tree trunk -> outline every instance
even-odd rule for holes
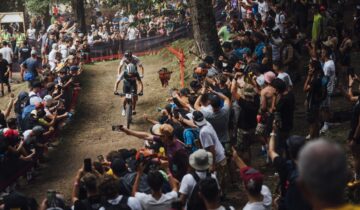
[[[79,30],[80,28],[81,32],[86,33],[87,27],[86,29],[85,14],[84,0],[72,0],[72,3],[73,11],[75,14],[76,20],[79,25]]]
[[[212,57],[217,58],[222,54],[222,50],[217,33],[215,16],[214,11],[212,4],[212,0],[189,0],[190,4],[191,14],[193,33],[196,44],[199,51],[202,56],[207,55],[214,56]]]

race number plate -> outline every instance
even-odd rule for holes
[[[132,95],[130,94],[126,94],[125,97],[127,99],[131,99],[132,97]]]

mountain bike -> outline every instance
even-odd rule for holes
[[[129,129],[132,122],[133,110],[133,98],[137,96],[142,96],[142,93],[140,93],[138,94],[133,92],[134,93],[121,93],[115,94],[121,97],[125,97],[125,111],[126,123],[126,127]]]

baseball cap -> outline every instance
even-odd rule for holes
[[[31,50],[31,55],[37,55],[37,51],[35,50]]]
[[[269,71],[264,74],[264,78],[265,82],[269,83],[269,85],[272,81],[272,80],[276,78],[275,72],[274,74],[272,71]]]
[[[207,122],[202,113],[203,112],[198,111],[194,111],[196,112],[193,112],[193,120],[196,125],[201,127],[202,126],[206,125]]]
[[[42,135],[45,131],[45,129],[41,126],[36,126],[32,128],[32,130],[35,136],[39,136]]]
[[[244,183],[245,187],[247,190],[251,190],[252,187],[259,185],[261,186],[263,182],[263,175],[257,170],[251,167],[248,166],[243,168],[240,171],[240,175]]]

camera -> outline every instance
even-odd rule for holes
[[[112,131],[121,131],[121,129],[125,126],[121,125],[113,125],[112,127]]]

